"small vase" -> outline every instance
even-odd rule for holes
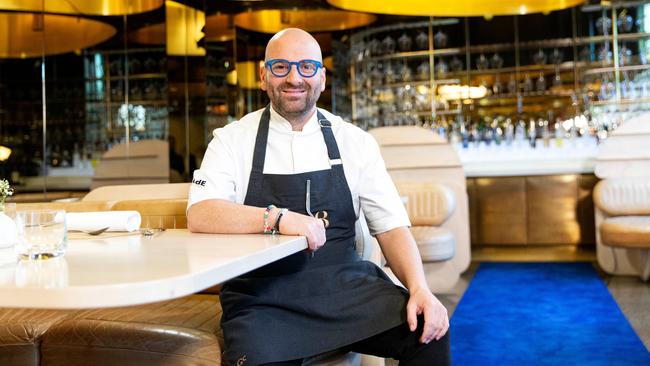
[[[3,233],[0,236],[0,249],[12,247],[16,243],[17,237],[17,231],[16,226],[13,220],[3,212],[0,211],[0,233]]]

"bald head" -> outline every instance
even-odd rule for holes
[[[302,29],[294,28],[287,28],[275,34],[269,41],[266,48],[265,56],[265,60],[275,59],[279,58],[291,60],[312,59],[322,62],[322,55],[320,47],[318,43],[312,35]]]

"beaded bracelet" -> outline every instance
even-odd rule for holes
[[[267,206],[264,212],[264,217],[263,215],[264,221],[264,225],[263,230],[264,228],[264,234],[273,234],[274,230],[273,226],[270,225],[269,221],[270,211],[275,208],[277,207],[275,206],[271,204],[272,205]]]
[[[280,221],[283,216],[288,210],[287,208],[281,208],[276,219],[273,231],[273,234],[279,233],[280,231]]]

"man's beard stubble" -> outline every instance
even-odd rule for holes
[[[271,92],[269,96],[271,99],[274,109],[282,116],[289,121],[300,120],[311,113],[321,93],[320,88],[314,88],[309,84],[306,83],[298,88],[306,90],[304,99],[300,98],[301,106],[296,107],[292,107],[288,104],[293,104],[298,101],[287,101],[282,95],[282,91],[285,89],[296,89],[296,87],[286,84],[280,85],[277,89],[273,89],[269,84],[269,89]]]

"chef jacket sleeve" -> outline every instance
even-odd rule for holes
[[[236,198],[235,185],[236,173],[235,160],[233,152],[231,148],[225,141],[229,141],[216,130],[213,140],[209,144],[203,159],[200,169],[195,170],[189,193],[188,202],[188,208],[192,205],[198,202],[210,199],[221,199],[234,202]]]

